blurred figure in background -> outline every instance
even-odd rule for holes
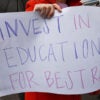
[[[27,0],[0,0],[0,13],[3,12],[15,12],[24,11],[25,9],[25,4]]]
[[[91,6],[100,6],[100,0],[81,0],[80,2],[84,5]]]

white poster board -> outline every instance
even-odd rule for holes
[[[0,96],[23,92],[34,91],[46,92],[60,94],[80,94],[92,92],[100,89],[100,8],[94,7],[70,7],[62,10],[64,11],[61,13],[56,12],[55,16],[51,19],[43,19],[37,14],[39,13],[28,12],[0,14],[0,70]]]

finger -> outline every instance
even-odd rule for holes
[[[49,5],[46,10],[45,15],[46,13],[46,16],[47,18],[51,10],[51,5]]]
[[[36,4],[33,11],[41,11],[41,6],[40,6],[37,4]]]
[[[53,6],[51,6],[49,12],[48,10],[48,14],[47,18],[50,18],[54,15],[55,9]]]
[[[46,14],[46,9],[48,8],[44,7],[41,7],[40,15],[44,18],[45,18]]]
[[[60,12],[62,12],[62,11],[61,7],[57,4],[53,4],[54,8]]]

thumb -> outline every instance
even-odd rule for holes
[[[53,4],[54,8],[60,12],[62,12],[62,11],[61,7],[57,4],[55,4],[57,3]]]

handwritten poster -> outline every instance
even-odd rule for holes
[[[100,8],[98,7],[67,7],[69,8],[63,9],[62,13],[56,12],[54,17],[51,19],[45,19],[41,18],[37,12],[33,13],[34,12],[9,13],[4,14],[0,14],[0,96],[3,96],[16,93],[33,91],[34,92],[46,92],[58,94],[80,94],[89,93],[100,89]]]

